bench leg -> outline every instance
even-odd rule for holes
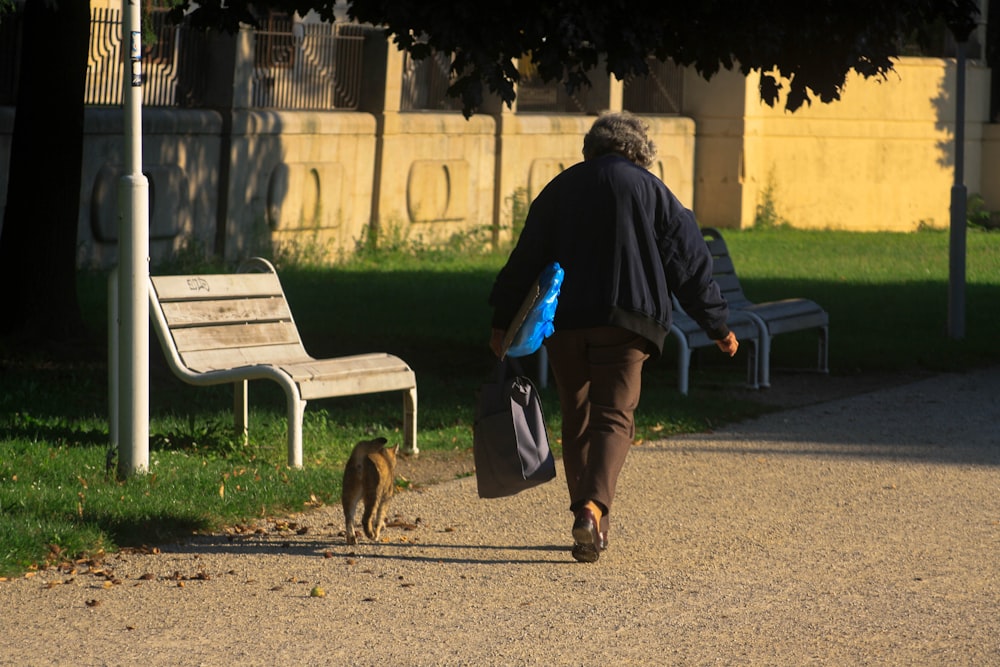
[[[303,468],[303,451],[302,434],[304,410],[307,402],[290,394],[287,396],[288,466],[295,468]]]
[[[746,341],[748,347],[747,352],[748,357],[747,380],[748,387],[755,390],[759,389],[759,355],[758,353],[759,339]]]
[[[546,388],[548,384],[548,379],[549,365],[547,351],[546,347],[543,344],[536,353],[537,361],[537,375],[538,381],[537,386],[540,388]]]
[[[417,444],[417,389],[414,387],[404,392],[403,396],[404,410],[403,431],[404,429],[404,443],[403,452],[416,456],[419,452]]]
[[[237,436],[241,438],[243,446],[248,443],[248,380],[243,380],[234,382],[234,424]]]
[[[689,387],[689,372],[692,352],[685,337],[679,330],[675,330],[674,332],[678,341],[678,390],[683,395],[687,395]]]
[[[828,358],[829,349],[828,330],[828,326],[820,327],[819,334],[818,369],[823,373],[829,373]]]
[[[763,388],[768,388],[770,385],[770,352],[772,336],[766,331],[766,326],[760,337],[759,374],[760,378],[759,385]]]

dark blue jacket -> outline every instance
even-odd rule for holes
[[[545,266],[556,260],[565,272],[554,323],[557,331],[611,325],[629,329],[652,341],[661,352],[672,318],[671,293],[713,339],[726,338],[728,307],[712,277],[712,258],[693,215],[656,176],[623,157],[608,155],[572,165],[549,182],[532,203],[522,233],[505,266],[499,271],[488,301],[494,309],[493,327],[507,329],[530,286]]]

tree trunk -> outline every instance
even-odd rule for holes
[[[0,284],[4,285],[1,298],[0,335],[36,347],[77,338],[85,332],[76,292],[76,252],[82,165],[85,81],[88,58],[90,18],[89,0],[27,0],[24,9],[22,52],[11,151],[7,201],[0,236]]]

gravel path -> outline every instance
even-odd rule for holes
[[[203,536],[143,553],[121,553],[73,572],[53,570],[0,584],[0,665],[597,665],[1000,665],[1000,368],[964,375],[950,375],[782,412],[708,433],[635,447],[622,473],[609,549],[596,564],[577,564],[568,554],[570,521],[562,478],[506,500],[479,500],[471,477],[396,495],[392,507],[396,518],[383,544],[345,545],[340,508],[328,507],[242,533]]]

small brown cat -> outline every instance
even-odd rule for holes
[[[364,532],[369,539],[378,540],[383,527],[389,500],[395,489],[395,469],[398,444],[391,448],[385,446],[387,441],[384,437],[371,440],[358,442],[355,446],[345,468],[343,480],[342,502],[345,518],[346,528],[345,533],[348,544],[356,544],[355,521],[356,509],[359,501],[364,500],[364,511],[362,519]]]

